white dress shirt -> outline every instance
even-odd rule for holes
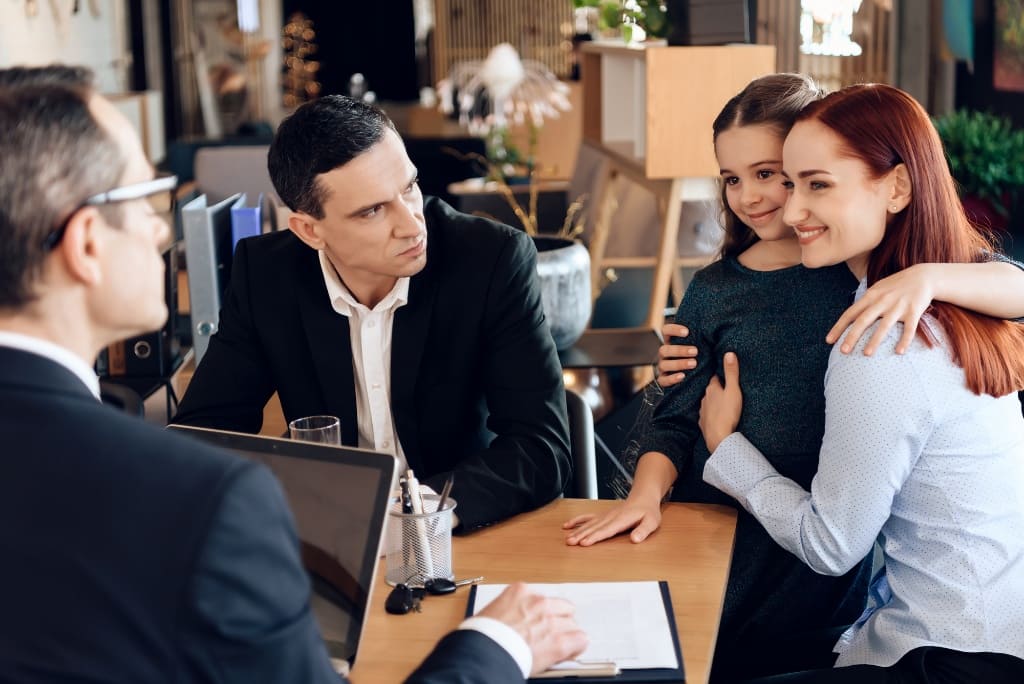
[[[477,631],[492,639],[507,652],[516,662],[525,678],[529,677],[533,664],[533,655],[526,641],[510,626],[496,619],[477,615],[466,619],[459,625],[458,629],[468,629]]]
[[[400,472],[404,472],[407,464],[395,428],[390,403],[390,391],[392,335],[395,311],[408,302],[409,277],[399,278],[395,286],[372,310],[357,301],[342,281],[323,251],[319,251],[319,257],[332,309],[349,319],[350,340],[355,388],[355,400],[360,447],[395,455],[399,460]],[[342,431],[351,430],[352,426],[341,425]]]
[[[322,250],[319,257],[332,307],[338,313],[349,318],[350,339],[355,386],[359,436],[359,446],[393,454],[400,460],[400,471],[405,471],[406,463],[397,435],[390,407],[390,368],[394,314],[396,310],[407,303],[410,279],[406,277],[399,278],[395,286],[372,310],[355,300]],[[532,652],[523,638],[509,626],[493,618],[474,616],[463,621],[458,628],[477,631],[492,639],[513,657],[526,679],[532,668]]]
[[[836,646],[838,666],[866,663],[888,667],[915,647],[934,645],[966,652],[997,652],[1024,658],[1024,420],[1016,393],[999,398],[974,394],[966,388],[964,372],[952,361],[940,326],[925,318],[937,341],[930,350],[918,337],[904,356],[893,351],[902,329],[898,324],[871,358],[861,353],[874,328],[865,332],[853,352],[846,356],[834,345],[825,379],[826,425],[818,470],[809,492],[778,474],[750,442],[737,432],[724,439],[704,468],[704,480],[736,498],[765,528],[777,542],[821,574],[840,575],[869,554],[876,538],[884,551],[883,603],[849,630]]]
[[[93,368],[70,350],[41,338],[8,331],[0,331],[0,347],[6,347],[28,352],[47,358],[61,365],[78,377],[96,398],[100,399],[100,385]]]

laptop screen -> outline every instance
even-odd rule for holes
[[[268,466],[281,484],[293,513],[301,542],[303,563],[310,575],[313,589],[311,604],[332,657],[353,660],[365,618],[379,554],[385,516],[397,469],[397,461],[393,456],[355,448],[332,446],[223,431],[172,425],[173,429]]]

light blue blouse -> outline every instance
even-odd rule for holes
[[[1016,393],[999,398],[975,395],[966,388],[964,373],[949,357],[942,330],[932,321],[927,321],[938,343],[930,349],[918,337],[904,356],[893,351],[902,327],[897,325],[872,358],[862,354],[873,327],[848,356],[834,346],[825,379],[826,423],[818,470],[809,492],[779,474],[742,434],[734,433],[721,443],[705,466],[704,480],[734,497],[761,522],[775,540],[819,573],[838,575],[852,567],[871,551],[876,538],[884,552],[888,586],[887,601],[837,643],[838,666],[862,663],[889,666],[915,647],[933,645],[969,652],[998,652],[1024,658],[1024,420]]]

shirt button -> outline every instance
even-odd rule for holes
[[[383,448],[387,448],[390,446],[390,442],[386,440],[383,443],[382,441],[382,446]]]
[[[379,390],[381,386],[380,385],[379,383],[373,383],[372,385],[372,389],[377,390]]]
[[[370,328],[374,328],[376,324],[376,322],[375,320],[371,320],[367,322],[367,327]]]

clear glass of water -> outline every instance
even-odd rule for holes
[[[289,423],[289,433],[292,440],[305,441],[337,446],[341,446],[341,438],[340,421],[336,416],[320,415],[295,419]]]

